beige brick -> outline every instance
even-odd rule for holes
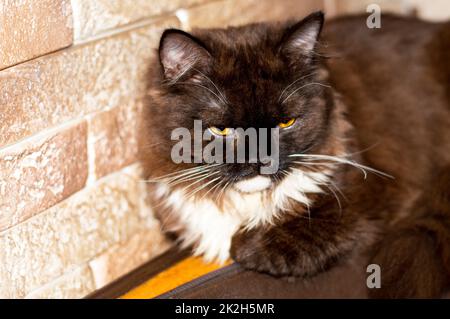
[[[103,32],[147,18],[174,11],[179,8],[188,8],[194,5],[206,2],[209,0],[154,0],[150,1],[146,0],[73,0],[75,33],[75,40],[78,41],[93,37]]]
[[[430,1],[418,0],[406,0],[402,5],[411,11],[416,11],[418,16],[421,18],[433,21],[443,21],[450,20],[450,1],[446,0],[433,0],[431,4]]]
[[[109,109],[122,105],[129,105],[145,93],[147,82],[146,76],[154,52],[154,48],[158,45],[160,34],[165,27],[178,25],[178,20],[174,18],[167,18],[153,24],[103,40],[101,40],[33,60],[15,67],[0,72],[0,103],[2,110],[0,117],[0,146],[15,142],[22,138],[45,129],[92,112]]]
[[[94,165],[91,168],[92,174],[91,179],[96,179],[118,170],[137,161],[138,157],[138,129],[140,121],[140,111],[142,107],[141,101],[128,105],[122,106],[96,114],[89,120],[89,125],[90,137],[89,141],[94,159],[90,162]]]
[[[23,297],[40,287],[54,280],[86,263],[116,244],[127,242],[134,234],[144,231],[148,231],[158,236],[159,223],[153,218],[153,213],[145,203],[145,184],[138,180],[140,172],[137,166],[131,166],[117,173],[100,180],[97,184],[78,193],[46,211],[0,234],[0,297],[9,298]]]
[[[300,19],[312,12],[323,8],[322,1],[318,0],[306,0],[302,1],[294,0],[282,0],[278,1],[268,0],[224,0],[206,4],[187,10],[180,12],[177,14],[182,22],[184,28],[189,29],[196,27],[214,27],[235,26],[249,23],[265,21],[274,21],[292,19]]]
[[[72,44],[73,34],[72,17],[70,0],[23,0],[19,1],[11,0],[2,0],[0,3],[0,70],[7,67],[36,57],[68,46]]]
[[[25,297],[29,299],[69,299],[82,298],[86,296],[94,290],[95,290],[94,282],[89,267],[86,265],[60,277],[59,278],[32,292]]]
[[[87,164],[87,130],[85,121],[80,123],[60,130],[47,136],[34,138],[17,144],[0,151],[0,231],[19,223],[36,214],[50,207],[84,187],[86,181],[88,169]]]
[[[136,234],[127,242],[123,244],[113,246],[105,253],[97,257],[89,263],[94,278],[96,289],[100,288],[131,271],[146,262],[159,255],[169,248],[169,245],[159,230],[159,228],[152,231],[144,231]]]

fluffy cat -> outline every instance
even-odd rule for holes
[[[144,161],[152,190],[154,206],[166,230],[206,259],[224,261],[230,257],[244,267],[278,276],[310,276],[325,270],[358,250],[368,251],[371,262],[382,266],[382,288],[371,291],[372,297],[436,297],[449,285],[450,277],[450,23],[429,23],[414,19],[382,15],[382,29],[368,29],[364,17],[344,17],[328,22],[323,29],[324,17],[319,11],[298,22],[262,23],[224,29],[195,30],[190,34],[174,29],[166,30],[162,36],[155,66],[151,73],[150,97],[146,117]],[[172,148],[171,131],[179,127],[193,129],[193,120],[202,120],[204,130],[227,133],[229,128],[280,128],[279,170],[273,175],[259,175],[260,163],[200,164],[175,164],[170,157]]]

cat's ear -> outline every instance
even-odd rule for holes
[[[320,11],[311,14],[299,22],[287,28],[280,47],[283,54],[287,57],[294,63],[303,59],[308,60],[313,55],[324,21],[324,14]]]
[[[165,78],[170,81],[176,81],[184,76],[188,77],[193,69],[203,69],[208,66],[211,58],[211,56],[207,49],[196,39],[189,34],[183,31],[175,29],[167,29],[162,35],[159,48],[159,57],[164,73]]]

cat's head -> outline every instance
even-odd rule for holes
[[[292,155],[315,151],[328,147],[327,142],[330,135],[331,114],[334,107],[332,93],[326,81],[326,72],[322,65],[322,57],[317,52],[318,39],[323,25],[323,13],[314,13],[297,23],[254,24],[242,27],[222,29],[197,30],[190,34],[176,29],[165,30],[161,38],[159,50],[159,59],[151,109],[151,140],[156,146],[151,151],[157,164],[153,166],[152,175],[156,176],[179,172],[170,176],[181,176],[179,186],[197,181],[198,186],[211,182],[205,191],[219,183],[243,192],[253,192],[273,188],[298,166],[299,158]],[[172,132],[178,128],[187,128],[193,135],[195,120],[201,121],[203,131],[209,132],[213,139],[239,139],[235,129],[262,128],[278,128],[278,149],[276,169],[270,174],[261,174],[261,167],[268,164],[260,161],[249,163],[226,163],[219,165],[210,165],[203,163],[173,163],[173,145],[178,142],[171,139]],[[312,170],[320,168],[309,166],[304,169]],[[189,156],[194,162],[194,150]]]

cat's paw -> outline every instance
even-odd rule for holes
[[[315,274],[324,269],[326,263],[316,254],[309,251],[308,244],[302,243],[288,234],[284,233],[282,229],[273,228],[268,230],[257,230],[241,231],[233,236],[230,253],[232,258],[244,268],[261,272],[268,273],[274,276],[310,276]]]

